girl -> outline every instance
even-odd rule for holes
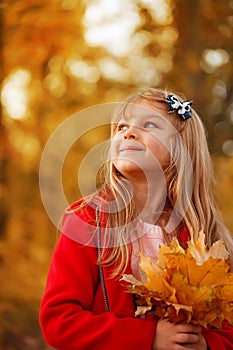
[[[190,349],[203,350],[209,349],[228,350],[233,349],[233,328],[225,321],[221,330],[205,328],[190,324],[174,324],[164,319],[157,319],[149,317],[135,318],[135,308],[133,296],[128,292],[125,284],[120,280],[123,273],[131,273],[138,276],[138,255],[140,251],[156,260],[160,245],[169,243],[173,237],[177,237],[181,245],[186,246],[190,231],[198,233],[202,228],[206,234],[206,243],[208,247],[219,238],[223,239],[229,252],[229,263],[232,267],[232,238],[222,223],[213,199],[213,177],[211,161],[207,146],[204,128],[198,115],[191,107],[191,102],[184,101],[176,96],[157,89],[150,89],[131,96],[118,109],[113,118],[110,153],[100,188],[91,196],[74,203],[64,215],[63,229],[53,255],[49,272],[46,290],[41,303],[40,322],[45,338],[50,345],[61,350],[91,349],[98,350],[112,349],[131,350],[165,350],[186,350]]]

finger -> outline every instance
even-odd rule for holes
[[[174,349],[177,350],[197,350],[196,345],[197,344],[175,344],[175,345]]]
[[[182,333],[190,333],[197,334],[201,333],[201,327],[199,325],[187,324],[179,324],[177,327],[177,332]]]
[[[199,334],[191,333],[177,333],[175,337],[175,342],[179,344],[195,344],[199,342],[200,340]]]

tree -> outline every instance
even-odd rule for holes
[[[233,107],[232,66],[232,5],[230,1],[198,0],[161,0],[159,4],[151,0],[118,0],[104,6],[104,1],[80,0],[53,0],[46,2],[39,0],[4,0],[0,7],[0,55],[1,62],[0,75],[2,91],[2,107],[0,114],[0,230],[0,276],[5,282],[1,290],[2,308],[8,312],[10,323],[3,317],[0,322],[4,334],[0,344],[7,350],[5,341],[14,335],[22,345],[23,334],[30,332],[35,324],[34,316],[44,287],[50,254],[55,242],[56,230],[49,221],[41,203],[38,185],[38,169],[42,152],[46,142],[56,127],[73,113],[92,105],[121,100],[134,89],[161,86],[184,92],[188,99],[193,99],[195,107],[200,110],[208,130],[211,149],[217,154],[223,153],[223,144],[233,139],[232,120]],[[106,137],[107,129],[92,131],[70,150],[64,165],[64,187],[69,200],[77,198],[75,163],[81,161],[89,149]],[[224,188],[224,196],[229,195],[228,189],[232,183],[230,169],[219,157],[216,163],[223,174],[221,178]],[[11,323],[25,313],[25,326],[17,333]],[[227,219],[232,228],[231,199],[227,199],[226,206]],[[228,155],[232,152],[232,145],[228,143]],[[44,348],[41,342],[37,349]],[[96,33],[102,33],[96,40]]]

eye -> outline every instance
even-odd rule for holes
[[[117,125],[116,131],[120,131],[127,130],[128,129],[128,125],[124,123],[121,123]]]
[[[158,128],[158,126],[153,122],[147,121],[149,122],[144,123],[144,126],[142,127],[147,128]]]

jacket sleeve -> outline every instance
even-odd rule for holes
[[[116,350],[128,350],[151,349],[155,330],[155,320],[147,320],[130,317],[124,317],[116,316],[114,312],[106,312],[94,313],[91,311],[98,278],[98,271],[95,265],[93,269],[93,261],[96,262],[96,248],[84,246],[72,240],[62,233],[54,251],[48,275],[46,290],[41,303],[40,314],[40,322],[42,331],[47,342],[53,347],[62,350],[90,349],[101,350],[109,349]]]
[[[224,322],[222,328],[223,329],[211,329],[207,328],[207,329],[203,328],[203,332],[202,332],[205,338],[207,343],[210,350],[233,350],[233,328],[228,322]]]

